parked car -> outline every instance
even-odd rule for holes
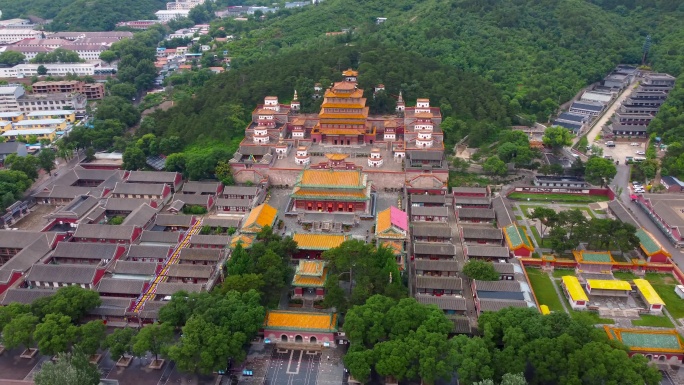
[[[636,155],[645,155],[645,152],[643,151],[636,151]]]
[[[629,145],[634,146],[638,146],[641,144],[634,142],[633,142]]]

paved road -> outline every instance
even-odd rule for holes
[[[79,150],[78,155],[66,162],[60,158],[56,169],[52,171],[52,176],[45,176],[35,182],[31,188],[25,193],[25,197],[29,197],[45,188],[56,179],[57,176],[62,174],[67,171],[72,169],[79,164],[82,157],[83,156],[82,151]]]
[[[591,130],[587,135],[588,142],[591,144],[595,139],[602,129],[609,121],[615,112],[622,104],[622,102],[630,96],[634,90],[634,86],[639,79],[635,79],[627,88],[617,99],[603,114],[596,123]]]
[[[619,198],[628,209],[631,209],[631,213],[644,228],[651,233],[672,256],[673,261],[681,268],[684,268],[684,254],[671,243],[656,226],[650,219],[636,204],[631,201],[630,196],[629,184],[630,166],[621,164],[616,167],[618,171],[611,186],[615,192],[616,187],[621,187],[623,190]]]

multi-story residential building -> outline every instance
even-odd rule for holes
[[[22,120],[26,118],[25,114],[23,112],[17,111],[15,112],[0,112],[0,120],[9,121],[14,123]]]
[[[56,134],[55,129],[51,128],[40,128],[38,129],[12,130],[8,130],[2,134],[2,137],[10,141],[16,141],[18,138],[28,136],[35,136],[39,140],[47,139],[52,141],[56,138]]]
[[[45,67],[47,71],[46,75],[51,76],[65,76],[68,74],[74,74],[80,76],[91,76],[95,74],[95,65],[88,63],[49,63],[45,64],[20,64],[10,68],[0,68],[0,78],[6,78],[29,77],[38,75],[38,68],[41,66]]]
[[[72,110],[48,110],[44,111],[34,111],[27,114],[27,118],[31,121],[35,121],[43,119],[64,120],[67,122],[72,123],[76,120],[75,116],[75,112]]]
[[[62,109],[72,110],[78,113],[85,111],[86,103],[87,102],[86,98],[83,94],[73,93],[54,93],[56,94],[25,95],[18,99],[17,102],[20,111],[24,112],[43,111],[52,111]]]
[[[83,86],[83,93],[87,99],[91,100],[100,99],[104,98],[105,87],[103,83],[85,83]]]
[[[167,10],[189,10],[193,8],[198,5],[202,4],[205,0],[177,0],[174,2],[168,2],[167,5]]]
[[[32,85],[33,93],[38,94],[65,93],[83,93],[87,99],[102,99],[104,96],[104,83],[87,83],[80,81],[72,80],[70,81],[43,81],[37,82]]]
[[[19,85],[14,85],[10,86],[0,86],[0,111],[5,112],[16,112],[20,111],[17,101],[20,97],[24,96],[25,92],[23,87]]]
[[[42,34],[42,32],[31,29],[0,29],[0,43],[10,44],[26,39],[39,38]]]
[[[190,10],[188,9],[179,9],[175,10],[161,10],[156,12],[155,14],[159,20],[163,23],[167,23],[169,21],[176,19],[183,18],[187,18],[189,14]]]
[[[28,119],[12,124],[14,130],[17,130],[46,129],[51,129],[61,131],[66,129],[67,125],[67,121],[64,119]],[[73,111],[67,111],[70,112],[73,116]]]

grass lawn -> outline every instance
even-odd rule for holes
[[[560,278],[564,276],[573,276],[575,275],[575,271],[571,269],[555,269],[552,274],[554,278]]]
[[[588,320],[594,324],[613,324],[615,323],[613,319],[600,318],[598,313],[589,311],[574,311],[574,310],[570,312],[572,318],[583,318]]]
[[[557,193],[553,194],[539,194],[516,192],[514,192],[507,196],[508,198],[516,200],[542,201],[549,202],[553,201],[557,202],[576,203],[589,203],[600,202],[609,200],[607,196],[599,195],[590,195],[568,194]]]
[[[616,279],[623,280],[632,280],[638,278],[636,275],[630,272],[621,272],[615,271],[614,273],[613,271],[613,275]]]
[[[532,214],[529,214],[537,207],[543,207],[545,206],[541,206],[537,205],[538,206],[532,205],[519,205],[520,209],[525,216],[528,217]]]
[[[674,291],[675,285],[667,284],[655,284],[651,282],[653,287],[666,304],[666,308],[674,318],[684,318],[684,300],[680,298]]]
[[[530,226],[530,228],[533,234],[532,234],[537,242],[538,245],[542,247],[549,248],[551,247],[550,242],[547,238],[542,241],[540,234],[536,226]]]
[[[660,327],[673,328],[674,326],[668,317],[664,316],[646,315],[642,315],[639,320],[632,321],[632,325],[637,326]]]
[[[596,218],[596,217],[592,211],[587,207],[580,207],[579,209],[586,212],[591,218]]]
[[[519,215],[517,215],[515,216],[516,220],[520,221],[524,219],[523,216]]]
[[[675,285],[676,281],[672,275],[668,274],[650,273],[646,273],[645,275],[645,279],[649,281],[652,284],[666,284]]]
[[[547,274],[538,269],[529,268],[527,271],[528,276],[538,302],[541,305],[547,305],[551,311],[565,312],[560,299],[557,294],[550,278]]]

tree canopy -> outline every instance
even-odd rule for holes
[[[42,364],[40,369],[36,374],[34,380],[37,385],[96,385],[100,383],[100,373],[96,366],[90,363],[86,354],[78,353],[59,353],[55,362],[48,361]]]
[[[495,269],[493,263],[475,259],[471,259],[463,266],[463,272],[468,278],[478,280],[488,281],[492,281],[499,280],[499,273]]]

